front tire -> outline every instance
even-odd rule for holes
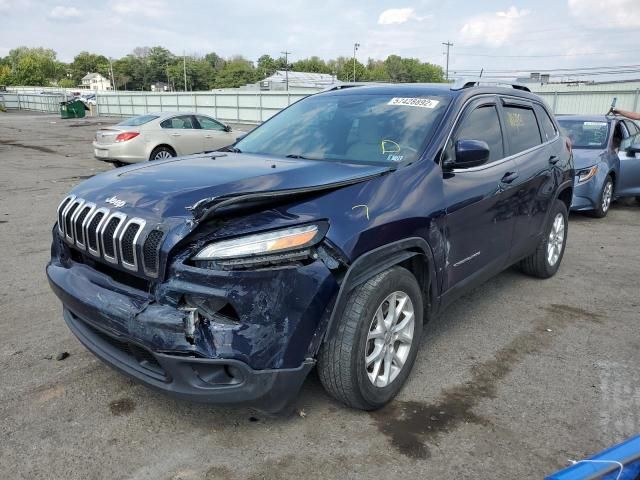
[[[157,147],[151,152],[149,160],[153,161],[154,160],[163,160],[174,157],[176,156],[176,152],[169,147],[165,146]]]
[[[382,407],[397,395],[408,377],[414,363],[421,337],[423,321],[423,303],[421,290],[414,276],[406,268],[394,267],[377,275],[355,289],[350,293],[335,332],[322,346],[318,360],[318,373],[323,386],[331,396],[351,407],[366,410],[374,410]]]
[[[614,188],[613,181],[609,174],[606,178],[600,193],[598,207],[591,212],[592,216],[599,218],[604,218],[607,214],[610,208],[613,197]]]
[[[523,272],[529,275],[541,278],[548,278],[554,275],[557,271],[561,263],[566,245],[568,229],[568,217],[566,205],[560,200],[556,200],[551,210],[548,224],[542,237],[536,249],[532,254],[521,261],[520,266]]]

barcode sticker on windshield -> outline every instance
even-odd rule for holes
[[[411,106],[415,107],[428,108],[432,109],[436,107],[440,101],[426,98],[405,98],[393,97],[388,103],[388,105]]]

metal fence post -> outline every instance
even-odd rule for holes
[[[148,96],[146,95],[144,95],[145,103],[145,113],[147,114],[149,113],[148,100]]]
[[[217,95],[214,91],[213,95],[214,105],[214,116],[217,120],[218,117],[217,108]]]
[[[636,89],[635,91],[634,102],[633,111],[636,112],[638,111],[638,105],[640,93],[640,89]]]
[[[194,112],[198,113],[197,96],[194,92],[192,95],[193,101],[193,106]]]
[[[262,92],[260,92],[258,93],[259,101],[259,121],[262,122],[263,120],[263,106],[262,99],[263,97]]]
[[[554,114],[557,114],[557,103],[558,93],[556,90],[554,93],[552,110]]]
[[[240,107],[239,102],[240,94],[238,93],[236,93],[236,105],[237,113],[236,118],[237,116],[237,122],[240,122]]]

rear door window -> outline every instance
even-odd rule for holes
[[[513,155],[542,144],[542,140],[539,127],[533,109],[528,107],[506,105],[503,108],[505,116],[505,132],[510,148],[509,154]]]
[[[490,151],[489,161],[492,162],[500,159],[504,157],[503,137],[497,109],[495,105],[484,105],[475,109],[464,118],[455,135],[455,141],[462,140],[474,140],[485,141],[489,147]]]
[[[544,141],[549,141],[555,138],[558,134],[557,130],[546,109],[541,106],[536,105],[536,114],[537,114],[542,132],[543,133]]]
[[[162,128],[175,129],[193,129],[197,128],[194,121],[193,117],[189,115],[185,115],[181,116],[173,117],[160,123]]]

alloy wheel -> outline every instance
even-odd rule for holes
[[[415,322],[414,307],[409,295],[397,290],[386,297],[377,309],[370,324],[366,342],[365,357],[365,366],[369,380],[376,387],[384,388],[394,381],[402,369],[410,353],[414,337]]]
[[[607,182],[604,188],[602,196],[602,202],[601,206],[603,212],[607,212],[610,206],[612,199],[613,190],[613,186],[611,182]]]
[[[157,160],[172,158],[172,156],[170,152],[166,150],[161,150],[155,155],[154,159]]]
[[[554,266],[560,257],[564,243],[565,233],[565,221],[564,216],[559,212],[555,217],[551,229],[547,245],[547,260],[550,266]]]

